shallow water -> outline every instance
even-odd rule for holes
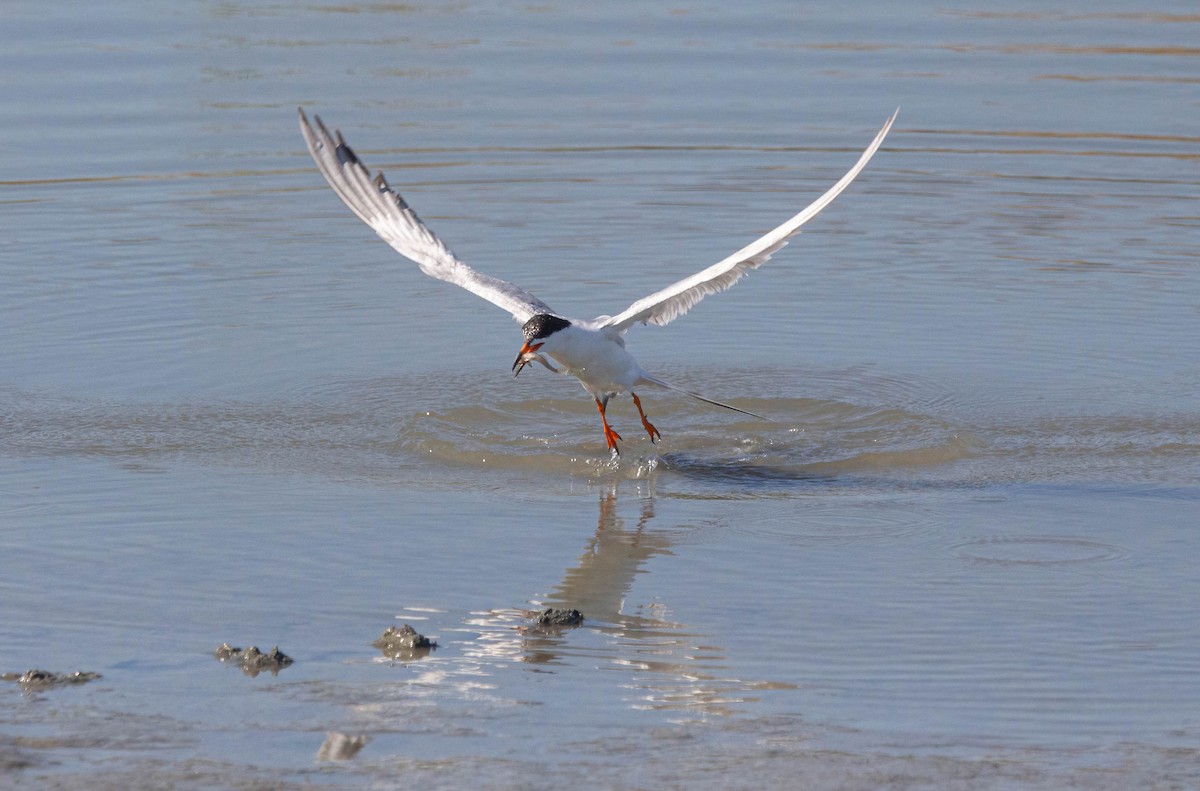
[[[89,670],[102,679],[38,692],[0,683],[0,786],[112,788],[423,784],[434,787],[1176,788],[1199,784],[1197,507],[1200,502],[1200,297],[1195,16],[1187,6],[1106,3],[1070,13],[1011,3],[953,10],[918,3],[872,11],[775,3],[569,6],[214,3],[170,7],[129,0],[66,12],[17,1],[4,9],[0,194],[0,672]],[[624,454],[607,457],[592,402],[574,382],[539,369],[511,378],[519,332],[496,308],[421,275],[360,225],[320,181],[295,127],[300,104],[337,126],[469,264],[521,284],[569,315],[606,313],[721,258],[792,214],[839,177],[897,104],[899,124],[860,180],[763,269],[668,327],[632,330],[628,344],[649,371],[771,419],[762,421],[651,390],[641,396],[664,441],[651,447],[625,399],[610,408]],[[277,675],[244,676],[210,654],[224,642],[281,648],[297,661]],[[440,643],[423,659],[389,660],[369,644],[387,627],[405,622]],[[544,606],[581,609],[583,627],[546,632],[529,618]],[[361,749],[321,749],[331,732]]]

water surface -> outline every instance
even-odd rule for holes
[[[269,786],[606,787],[1170,788],[1198,784],[1196,516],[1200,499],[1200,384],[1195,15],[1187,6],[1104,3],[1074,13],[1015,3],[951,9],[921,3],[870,10],[771,3],[644,6],[199,3],[180,8],[128,0],[68,10],[15,1],[4,12],[0,203],[0,672],[94,670],[104,677],[83,686],[32,692],[0,684],[0,784],[72,788]],[[607,457],[592,402],[575,382],[537,370],[513,380],[508,368],[521,338],[507,316],[469,294],[423,277],[356,220],[319,179],[295,127],[297,105],[335,124],[469,264],[522,285],[568,315],[605,314],[721,258],[795,213],[842,174],[896,105],[901,120],[860,180],[763,269],[668,327],[632,330],[629,346],[656,375],[772,418],[764,422],[649,390],[641,395],[665,440],[651,447],[626,400],[609,409],[625,452]],[[281,648],[297,661],[277,675],[245,676],[210,656],[223,642]],[[390,660],[369,644],[388,626],[406,622],[440,643],[427,657]],[[548,606],[581,609],[585,625],[560,632],[531,628],[530,614]],[[339,761],[320,749],[331,731],[363,744]]]

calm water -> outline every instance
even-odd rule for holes
[[[1200,573],[1200,170],[1199,17],[1189,3],[1103,3],[1048,13],[1040,4],[884,5],[873,11],[823,4],[321,4],[250,2],[47,4],[13,0],[0,9],[0,338],[0,672],[90,670],[104,677],[85,686],[32,693],[0,683],[0,787],[443,787],[1170,788],[1200,786]],[[769,265],[668,328],[634,329],[629,346],[651,372],[772,418],[766,423],[650,391],[642,395],[665,441],[648,445],[626,400],[609,410],[626,452],[610,462],[591,401],[575,382],[536,369],[514,381],[508,368],[521,339],[507,315],[466,293],[423,277],[356,220],[321,182],[295,126],[300,104],[337,126],[469,264],[521,284],[569,315],[614,314],[634,299],[714,262],[795,213],[842,174],[896,105],[899,124],[861,179]],[[245,676],[210,656],[223,642],[281,648],[297,661],[278,675]],[[409,623],[440,644],[421,660],[389,660],[369,643],[388,626]],[[580,608],[585,625],[559,633],[529,629],[528,612],[547,606]],[[365,743],[341,761],[317,753],[331,731]]]

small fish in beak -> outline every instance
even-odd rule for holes
[[[537,362],[541,364],[553,373],[560,373],[560,371],[553,366],[541,355],[537,354],[537,350],[541,348],[542,343],[533,344],[525,343],[516,358],[512,367],[514,371],[514,378],[519,375],[525,366],[533,362]]]

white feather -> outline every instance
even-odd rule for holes
[[[368,170],[341,138],[340,132],[333,138],[317,116],[315,130],[301,108],[299,112],[300,127],[310,153],[327,182],[350,209],[398,252],[416,263],[426,275],[457,285],[508,311],[520,325],[538,313],[560,315],[543,302],[514,284],[479,273],[460,261],[454,254],[420,219],[399,194],[391,189],[381,173],[372,179]]]
[[[517,362],[539,362],[552,371],[574,375],[596,400],[603,419],[604,407],[612,396],[646,383],[681,392],[708,403],[758,417],[751,413],[670,384],[646,373],[626,350],[622,334],[635,323],[665,324],[685,313],[707,295],[728,289],[750,270],[762,265],[808,221],[838,196],[862,170],[881,145],[897,116],[896,110],[851,170],[811,205],[779,227],[715,265],[636,302],[616,317],[601,316],[591,321],[568,320],[567,325],[540,339],[536,347],[564,366],[560,372],[535,351],[526,352]],[[424,274],[459,286],[510,312],[521,325],[537,314],[550,314],[566,319],[537,298],[512,283],[478,273],[459,260],[378,173],[374,178],[338,134],[332,136],[317,117],[314,129],[301,108],[300,127],[312,156],[327,182],[352,211],[401,254],[417,263]],[[605,435],[611,449],[616,451],[615,437],[605,420]],[[652,442],[658,432],[642,418]]]
[[[749,271],[758,267],[788,243],[788,239],[829,204],[856,178],[879,148],[897,117],[898,109],[891,116],[853,167],[832,187],[797,215],[757,240],[714,265],[635,302],[615,317],[601,316],[589,323],[591,327],[622,333],[637,323],[664,325],[687,312],[706,296],[728,289]]]

